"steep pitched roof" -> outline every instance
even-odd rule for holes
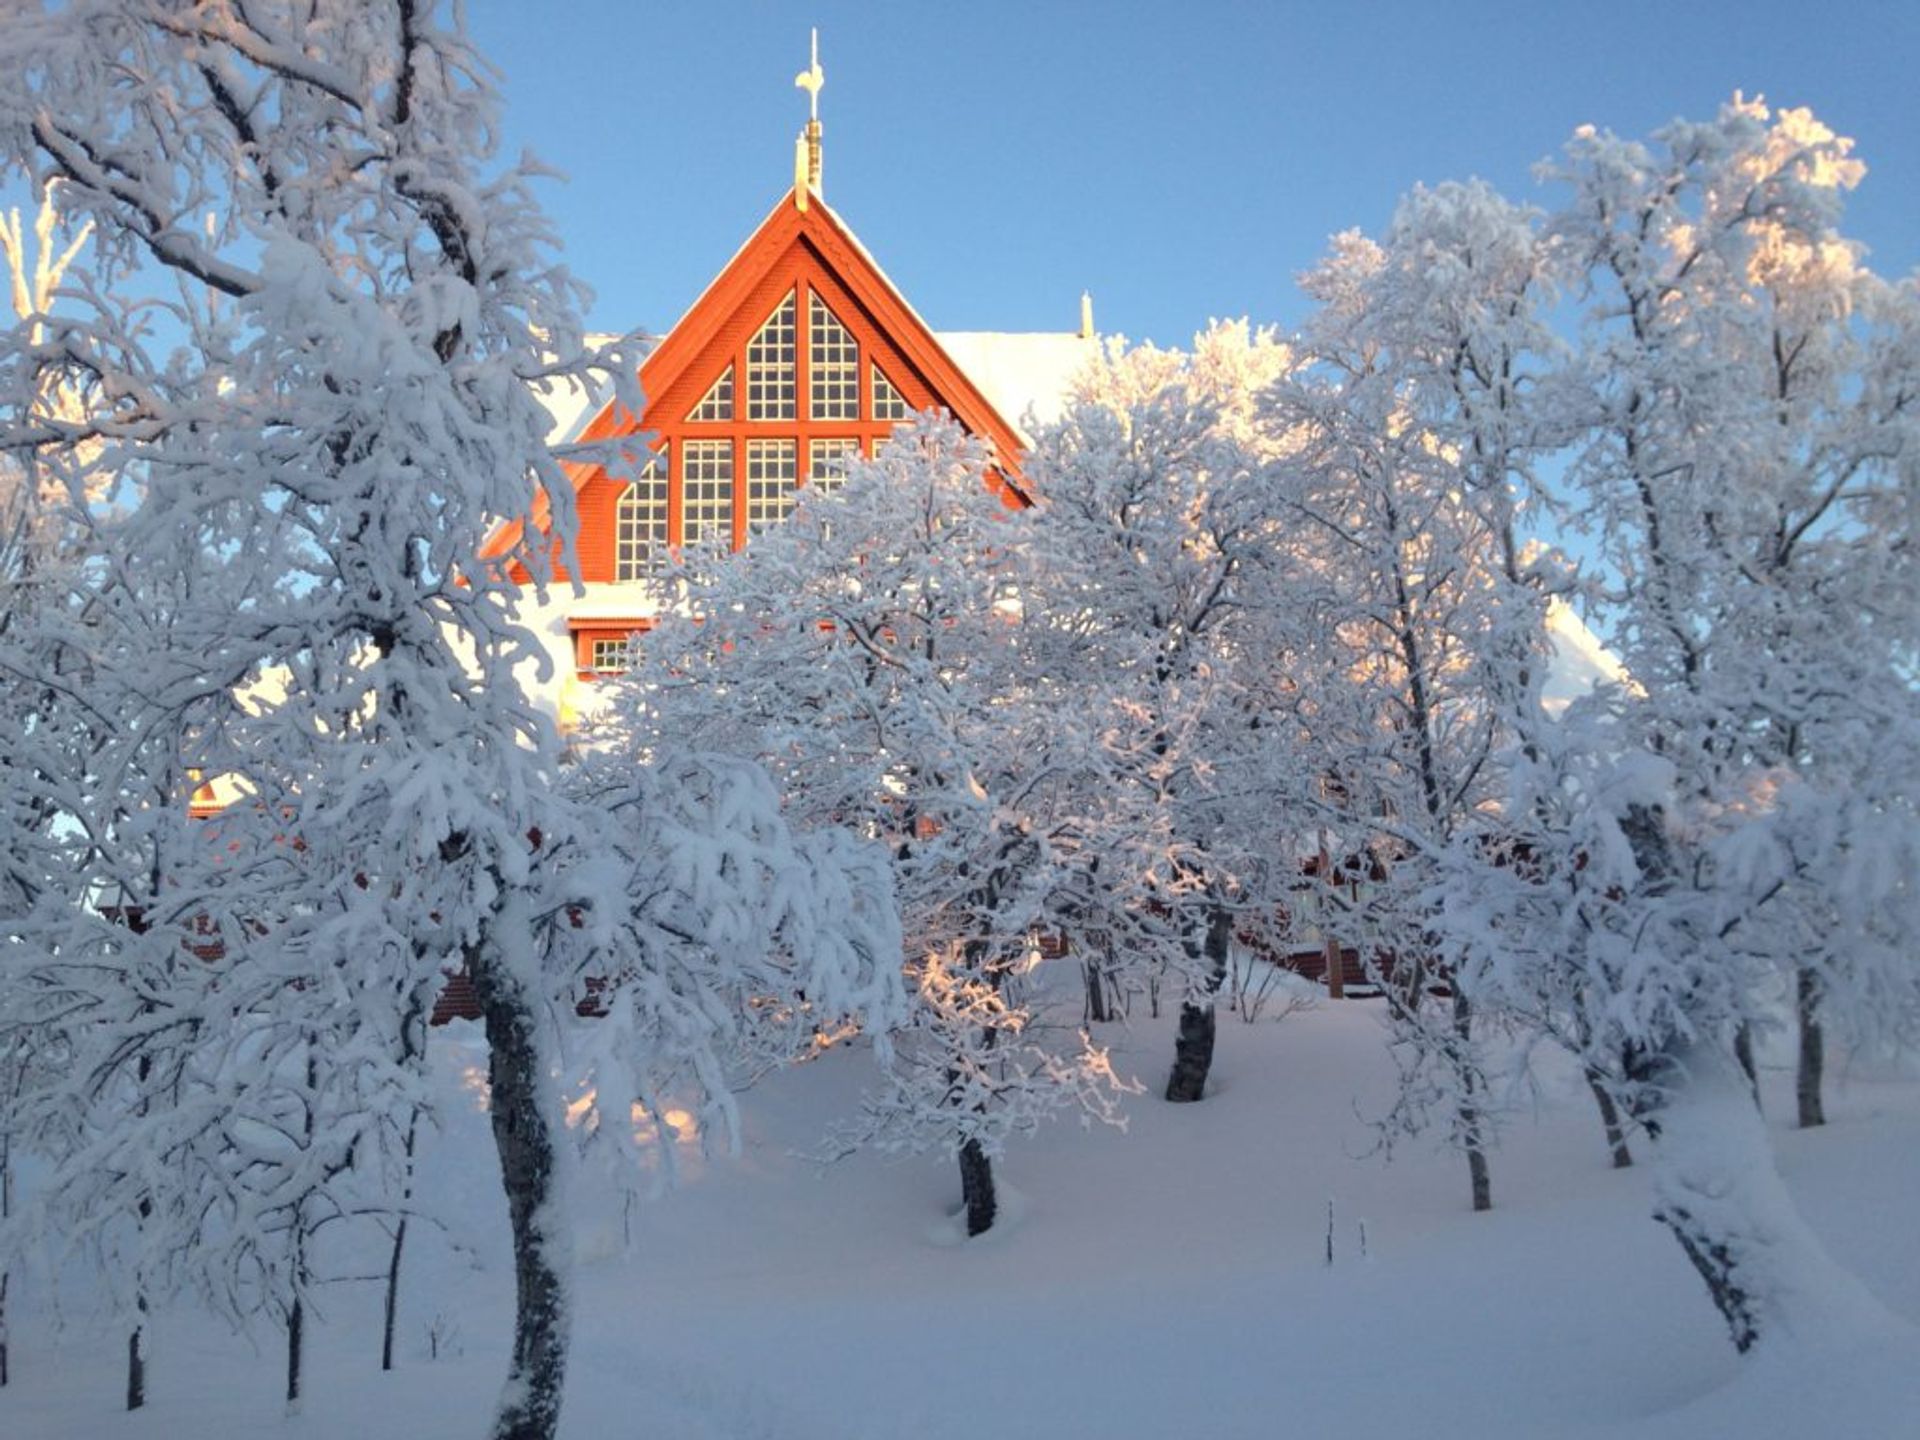
[[[790,189],[642,365],[640,376],[649,418],[683,416],[699,399],[729,356],[803,273],[822,292],[859,313],[888,353],[874,357],[915,408],[944,407],[968,431],[989,443],[1010,484],[1017,488],[1022,437],[957,363],[845,223],[817,194],[809,192],[804,211]],[[651,427],[608,402],[588,422],[577,438],[588,442],[638,433]],[[483,558],[506,554],[518,544],[526,520],[516,519],[499,526],[482,550]],[[576,493],[602,471],[594,465],[565,466]],[[544,496],[537,497],[532,522],[543,527],[550,508]]]

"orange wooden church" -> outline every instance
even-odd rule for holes
[[[609,403],[588,410],[563,438],[593,440],[642,435],[652,458],[636,480],[616,480],[597,467],[575,467],[580,597],[562,585],[544,606],[529,600],[522,617],[550,650],[557,678],[550,699],[564,726],[589,702],[591,677],[619,667],[630,634],[647,628],[659,602],[651,578],[677,546],[719,537],[737,548],[787,515],[800,488],[837,485],[849,455],[872,455],[899,423],[924,410],[944,411],[990,446],[1002,469],[1016,478],[1025,438],[1008,417],[1056,412],[1069,382],[1097,347],[1084,299],[1079,332],[1017,335],[971,332],[936,336],[822,196],[818,90],[825,80],[816,61],[795,83],[810,91],[815,111],[796,145],[794,184],[641,366],[645,413],[636,417]],[[539,515],[503,526],[489,541],[488,554],[506,551]]]

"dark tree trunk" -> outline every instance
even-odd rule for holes
[[[1600,1071],[1592,1067],[1586,1067],[1586,1078],[1600,1113],[1614,1168],[1630,1168],[1633,1162],[1617,1107]]]
[[[1174,1103],[1195,1103],[1203,1098],[1211,1066],[1216,1038],[1216,1007],[1213,999],[1226,979],[1233,928],[1231,914],[1223,904],[1210,906],[1202,953],[1207,965],[1204,1003],[1196,1003],[1191,994],[1182,1003],[1174,1062],[1164,1097]]]
[[[290,1411],[297,1407],[301,1394],[304,1330],[304,1304],[297,1284],[288,1312],[286,1370],[286,1405]]]
[[[287,1316],[287,1353],[285,1402],[289,1413],[297,1409],[300,1398],[304,1355],[304,1299],[310,1277],[306,1249],[306,1206],[303,1198],[295,1204],[293,1211],[291,1296]],[[316,1095],[318,1083],[317,1039],[310,1037],[307,1043],[307,1059],[305,1068],[304,1123],[303,1138],[309,1155],[314,1144]]]
[[[128,1354],[126,1396],[126,1408],[129,1412],[142,1408],[145,1402],[146,1383],[145,1324],[148,1307],[145,1295],[137,1292],[135,1297],[136,1321],[128,1337]],[[151,1058],[143,1054],[137,1062],[136,1074],[143,1087],[150,1074]],[[138,1203],[137,1212],[143,1225],[152,1213],[152,1200],[144,1197]],[[145,1103],[143,1099],[139,1112],[145,1115]]]
[[[146,1343],[145,1328],[148,1305],[144,1293],[135,1296],[136,1321],[128,1336],[128,1356],[126,1386],[126,1410],[133,1411],[142,1408],[145,1402],[146,1388]],[[142,1222],[152,1214],[152,1201],[143,1198],[137,1207]],[[140,1075],[144,1081],[149,1063],[144,1056],[140,1062]]]
[[[396,1324],[398,1285],[407,1227],[407,1217],[402,1215],[397,1222],[388,1263],[383,1311],[383,1331],[381,1355],[381,1371],[386,1372],[393,1369],[394,1344]]]
[[[1726,1323],[1736,1351],[1744,1355],[1758,1340],[1760,1333],[1757,1312],[1750,1297],[1739,1282],[1736,1259],[1729,1247],[1715,1240],[1687,1209],[1670,1205],[1657,1212],[1655,1218],[1668,1226],[1708,1289],[1711,1298]]]
[[[1801,968],[1796,971],[1796,992],[1799,1048],[1796,1075],[1796,1092],[1798,1123],[1802,1129],[1825,1125],[1822,1090],[1824,1065],[1824,1037],[1818,1016],[1820,988],[1818,975],[1810,969]]]
[[[408,1217],[404,1208],[397,1221],[387,1266],[383,1312],[383,1331],[381,1357],[382,1372],[392,1371],[397,1312],[399,1280],[408,1225]],[[403,1145],[405,1180],[403,1190],[403,1206],[410,1204],[418,1119],[418,1110],[411,1113]]]
[[[554,1193],[559,1161],[552,1132],[532,1006],[517,980],[505,973],[486,945],[467,946],[466,962],[481,1008],[490,1054],[490,1115],[508,1203],[515,1263],[516,1293],[515,1335],[506,1390],[492,1430],[493,1440],[553,1440],[561,1408],[568,1350],[569,1317],[565,1284],[554,1241],[544,1230]]]
[[[136,1298],[136,1311],[140,1317],[128,1334],[125,1408],[130,1412],[142,1408],[145,1402],[146,1384],[145,1327],[146,1302],[144,1296]]]
[[[1701,1048],[1676,1038],[1661,1052],[1628,1054],[1626,1067],[1628,1078],[1635,1081],[1639,1100],[1635,1115],[1655,1152],[1656,1220],[1668,1227],[1704,1283],[1738,1353],[1747,1353],[1761,1334],[1759,1309],[1740,1273],[1741,1247],[1733,1243],[1739,1220],[1729,1216],[1711,1218],[1698,1214],[1691,1206],[1662,1193],[1664,1114],[1676,1101],[1693,1099],[1686,1087],[1712,1084],[1712,1063]]]
[[[1492,1205],[1489,1170],[1483,1132],[1483,1118],[1477,1097],[1474,1072],[1470,1062],[1458,1066],[1461,1090],[1458,1106],[1458,1121],[1469,1166],[1472,1209],[1476,1212],[1489,1211]],[[1470,1053],[1473,1010],[1471,1000],[1455,985],[1452,1003],[1452,1021],[1455,1034],[1464,1055]]]
[[[1753,1034],[1751,1025],[1743,1022],[1737,1028],[1734,1039],[1734,1054],[1747,1083],[1750,1094],[1756,1109],[1763,1110],[1761,1099],[1756,1061],[1753,1048]]]
[[[7,1306],[10,1271],[0,1267],[0,1388],[6,1387],[10,1381]],[[12,1211],[11,1139],[0,1137],[0,1223],[10,1218]]]
[[[1113,1019],[1104,972],[1095,957],[1089,956],[1083,963],[1086,998],[1086,1012],[1089,1023],[1107,1023]]]
[[[1702,1280],[1738,1351],[1747,1352],[1769,1331],[1823,1338],[1824,1343],[1845,1345],[1847,1336],[1878,1334],[1887,1312],[1862,1284],[1836,1265],[1800,1216],[1773,1162],[1764,1119],[1752,1102],[1751,1080],[1725,1051],[1726,1042],[1702,1025],[1696,1039],[1675,1030],[1624,1057],[1626,1077],[1633,1083],[1631,1113],[1646,1137],[1656,1219],[1668,1227]],[[1630,805],[1621,825],[1649,882],[1660,885],[1676,874],[1659,810]]]
[[[991,1162],[977,1139],[967,1139],[958,1152],[968,1236],[973,1237],[986,1232],[993,1224],[997,1215],[997,1201]]]

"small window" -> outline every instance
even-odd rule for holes
[[[591,640],[590,653],[590,669],[597,674],[621,674],[627,669],[629,650],[629,640],[625,637],[602,638],[598,637]]]
[[[746,487],[746,524],[750,535],[786,519],[792,508],[796,476],[797,442],[791,439],[756,439],[748,441]]]
[[[810,414],[814,420],[845,421],[859,419],[859,359],[858,346],[849,332],[816,293],[810,292],[809,351]]]
[[[693,545],[716,540],[731,545],[732,537],[734,462],[732,441],[725,440],[693,440],[682,443],[682,518],[683,544]]]
[[[732,421],[734,414],[734,369],[730,364],[689,415],[689,421],[700,422],[719,422]]]
[[[747,420],[752,421],[789,420],[796,418],[796,306],[794,294],[790,293],[749,341],[746,354],[747,374]]]
[[[859,441],[851,438],[812,439],[809,446],[808,485],[815,491],[825,494],[837,490],[844,481],[847,463],[859,454]]]
[[[665,455],[656,455],[621,495],[616,512],[615,579],[619,581],[638,580],[659,572],[666,560],[668,543],[668,500],[667,461]]]
[[[873,395],[872,416],[877,421],[903,421],[909,419],[911,413],[902,395],[876,366],[871,366],[871,379]]]

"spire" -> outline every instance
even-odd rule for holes
[[[819,92],[825,85],[825,76],[818,57],[818,33],[815,27],[811,32],[810,66],[795,77],[795,86],[809,92],[810,117],[801,134],[796,151],[796,206],[804,211],[806,203],[805,192],[821,193],[822,177],[822,129],[818,115]],[[804,150],[804,174],[800,156]]]

